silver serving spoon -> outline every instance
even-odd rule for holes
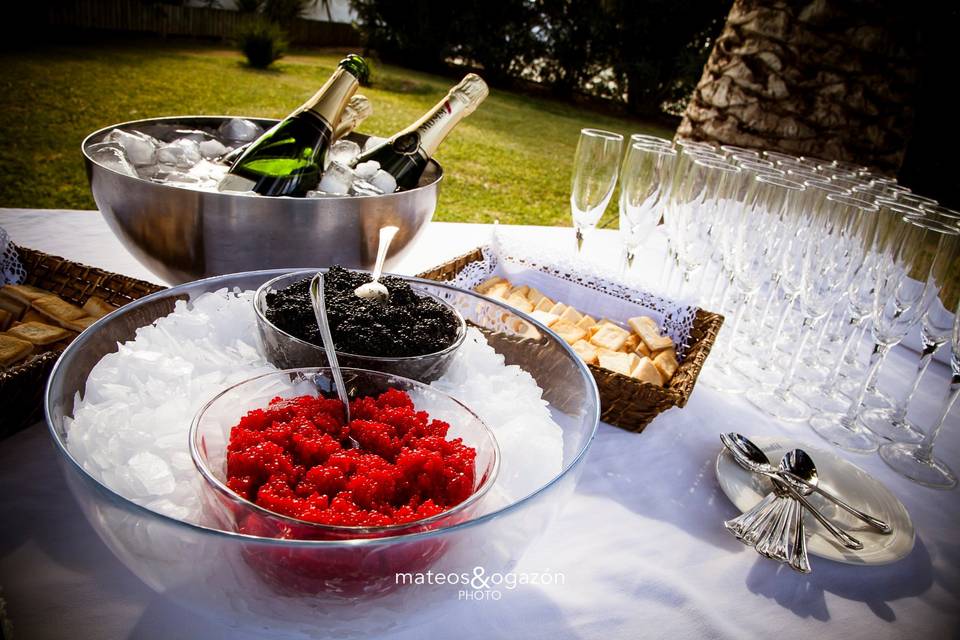
[[[782,478],[771,464],[765,454],[753,443],[739,434],[721,434],[721,440],[733,456],[734,460],[741,466],[749,471],[777,479]],[[860,550],[864,547],[861,542],[846,532],[836,527],[811,504],[792,484],[783,483],[793,497],[799,501],[824,527],[846,547],[855,550]]]
[[[794,503],[797,511],[793,534],[793,546],[789,564],[794,569],[802,573],[808,573],[812,571],[807,550],[805,528],[803,522],[803,515],[801,505]],[[816,470],[812,460],[804,451],[796,449],[786,453],[780,461],[779,470],[787,474],[787,482],[793,482],[791,476],[796,475],[800,477],[811,477],[813,482],[817,481]],[[794,486],[805,496],[813,492],[811,488],[800,483],[795,483]],[[808,471],[812,468],[813,472],[811,476]]]
[[[332,336],[327,317],[324,295],[324,275],[318,272],[310,282],[310,295],[314,312],[333,379],[338,398],[344,405],[344,409],[346,424],[350,424],[350,413],[349,398],[338,361]],[[348,435],[347,440],[351,448],[359,448],[359,444],[353,437]]]
[[[399,228],[395,226],[387,226],[381,228],[379,232],[379,245],[374,269],[371,281],[360,286],[355,289],[355,293],[358,297],[368,299],[374,300],[378,302],[386,302],[389,298],[389,292],[385,286],[379,282],[389,247]]]
[[[766,475],[778,474],[804,486],[811,492],[816,492],[857,518],[884,534],[892,533],[892,528],[885,522],[861,511],[850,505],[837,496],[823,488],[819,487],[816,467],[809,455],[803,452],[803,461],[798,460],[798,467],[803,473],[776,468],[771,465],[763,452],[751,441],[743,435],[736,433],[721,434],[721,441],[734,454],[736,449],[741,451],[745,457],[754,460],[756,464],[762,465],[766,462],[764,470],[756,472]]]

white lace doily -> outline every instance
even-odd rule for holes
[[[18,284],[23,282],[26,276],[26,272],[19,259],[16,249],[10,240],[8,233],[2,228],[0,228],[0,285],[7,284]]]
[[[636,289],[617,281],[614,275],[581,261],[574,263],[567,257],[551,254],[549,249],[539,249],[506,241],[495,234],[492,244],[481,247],[484,259],[468,264],[450,283],[463,288],[472,289],[485,280],[495,275],[536,288],[549,298],[562,302],[598,319],[607,318],[622,324],[630,317],[648,315],[657,321],[665,332],[675,343],[678,357],[681,361],[688,347],[688,342],[696,311],[695,307],[682,304]]]

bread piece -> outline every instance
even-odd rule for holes
[[[585,314],[577,324],[579,326],[584,329],[589,330],[590,327],[596,325],[596,321],[591,317]]]
[[[13,320],[17,320],[22,317],[24,313],[29,307],[29,306],[18,299],[7,296],[0,296],[0,309],[7,311],[12,316]]]
[[[29,342],[35,345],[46,345],[63,339],[69,336],[69,332],[60,327],[32,321],[30,322],[22,323],[10,329],[7,334]]]
[[[547,312],[550,312],[555,303],[552,301],[544,297],[537,304],[536,302],[535,310]]]
[[[45,296],[52,295],[51,292],[29,285],[19,284],[9,284],[0,288],[0,294],[20,301],[28,305],[34,300]]]
[[[641,339],[634,350],[639,356],[652,358],[653,356],[651,351]]]
[[[567,307],[568,306],[558,301],[549,311],[555,315],[562,316]]]
[[[628,352],[634,352],[638,346],[642,342],[637,334],[630,334],[626,340],[621,350]]]
[[[506,303],[521,311],[528,313],[533,311],[533,305],[522,295],[518,293],[511,293],[506,299]]]
[[[64,321],[60,323],[63,327],[79,333],[83,331],[99,319],[88,316],[72,321]]]
[[[522,296],[525,300],[530,287],[526,285],[515,287],[511,289],[510,296],[517,295]]]
[[[507,282],[505,279],[499,276],[494,276],[475,286],[475,291],[482,294],[486,294],[494,285]],[[84,308],[86,308],[85,304]]]
[[[659,386],[663,386],[663,381],[657,368],[649,358],[642,357],[630,373],[630,376],[642,382],[645,382]]]
[[[557,320],[550,328],[567,343],[571,345],[578,341],[583,339],[586,335],[586,331],[579,327],[571,323],[561,320]]]
[[[72,321],[86,316],[88,314],[80,308],[63,300],[57,296],[53,295],[48,295],[36,299],[32,301],[31,306],[45,316],[57,322],[64,321]]]
[[[672,378],[679,366],[674,348],[670,348],[662,351],[655,356],[652,361],[657,368],[665,382],[669,382]]]
[[[489,297],[503,299],[505,299],[510,290],[511,286],[509,282],[505,281],[496,284],[489,288],[484,294]]]
[[[641,316],[628,319],[628,323],[635,333],[637,333],[646,344],[652,352],[654,352],[674,346],[672,340],[668,337],[660,335],[659,327],[653,319],[645,316]]]
[[[96,296],[91,296],[84,304],[82,308],[88,315],[95,318],[99,318],[103,317],[117,309],[117,307]]]
[[[546,297],[543,294],[534,288],[530,287],[526,294],[527,299],[536,307],[540,301]]]
[[[535,309],[529,314],[535,319],[539,321],[547,327],[551,327],[559,318],[554,314],[541,310]]]
[[[0,309],[0,331],[6,330],[10,326],[14,320],[13,314],[8,311],[4,309]]]
[[[596,365],[598,362],[598,355],[597,350],[595,347],[585,340],[579,340],[571,345],[572,348],[583,361],[588,364],[592,364]]]
[[[626,330],[611,324],[598,325],[597,331],[590,337],[590,342],[598,347],[614,351],[620,351],[630,334]]]
[[[612,351],[605,349],[599,349],[597,353],[600,367],[629,376],[630,374],[630,359],[628,354],[622,352]]]
[[[575,308],[568,306],[560,316],[561,320],[569,321],[572,324],[578,324],[583,317]]]
[[[34,347],[30,342],[5,334],[0,334],[0,366],[7,367],[12,365],[27,357],[33,351]]]

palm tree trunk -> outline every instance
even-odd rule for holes
[[[916,33],[903,5],[881,1],[829,0],[735,0],[724,28],[713,49],[679,127],[677,135],[750,147],[773,149],[794,154],[857,162],[893,173],[901,166],[914,119],[914,90],[917,82]]]

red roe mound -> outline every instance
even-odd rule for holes
[[[415,411],[411,398],[405,392],[391,389],[377,397],[362,397],[351,401],[351,423],[345,424],[341,402],[307,395],[290,399],[274,398],[265,409],[252,410],[231,430],[227,458],[227,486],[236,493],[270,511],[317,524],[370,527],[407,523],[436,515],[464,501],[473,492],[475,451],[459,439],[447,440],[448,423],[431,419],[425,411]],[[344,447],[351,435],[361,446],[355,450]]]

